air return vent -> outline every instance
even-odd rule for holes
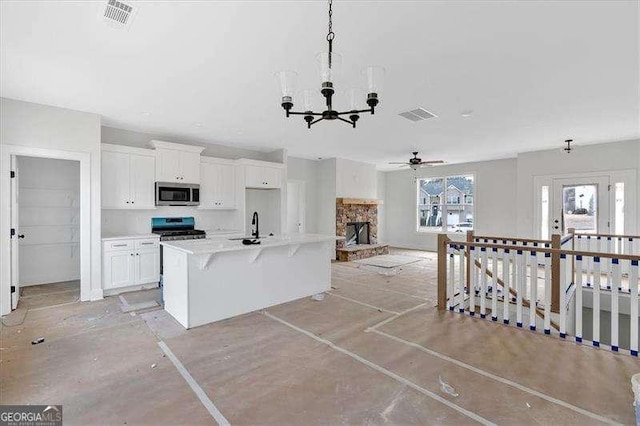
[[[436,117],[438,116],[430,112],[423,108],[416,109],[400,113],[399,115],[411,121],[416,122],[425,120]]]
[[[102,17],[110,26],[118,28],[126,28],[130,26],[137,11],[134,2],[130,1],[126,3],[116,0],[107,0],[102,9]]]

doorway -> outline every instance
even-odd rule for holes
[[[306,230],[305,215],[306,203],[305,199],[306,195],[306,185],[304,181],[290,180],[287,183],[287,219],[286,234],[304,233]]]
[[[12,156],[12,227],[13,231],[12,270],[12,309],[21,308],[38,308],[78,301],[80,297],[80,161],[24,156]]]
[[[610,176],[593,176],[591,177],[560,178],[553,179],[552,188],[550,195],[550,206],[549,235],[556,234],[566,235],[569,229],[573,228],[578,232],[592,234],[609,233],[610,227]]]

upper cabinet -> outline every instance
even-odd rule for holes
[[[201,172],[200,187],[200,209],[236,209],[236,170],[237,166],[231,161],[202,157],[200,167]]]
[[[155,177],[155,153],[151,150],[103,144],[101,157],[102,189],[102,209],[155,209],[154,187]]]
[[[283,165],[276,163],[270,163],[253,161],[250,163],[245,163],[245,187],[250,188],[273,189],[281,188],[283,179]]]
[[[205,148],[195,146],[178,144],[154,140],[150,142],[155,147],[156,157],[156,181],[163,182],[175,182],[196,184],[200,183],[200,154]]]

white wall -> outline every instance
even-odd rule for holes
[[[356,198],[375,199],[377,196],[376,183],[377,185],[377,175],[376,166],[372,164],[349,160],[340,158],[335,158],[336,170],[336,197],[340,198],[345,197]]]
[[[96,114],[81,112],[9,99],[0,98],[0,151],[6,152],[2,149],[5,145],[86,153],[90,156],[90,208],[91,212],[89,220],[91,245],[89,254],[90,258],[90,299],[102,298],[101,279],[100,190],[100,116]],[[2,289],[9,285],[10,278],[8,264],[3,263],[8,259],[9,243],[5,240],[1,251]],[[7,216],[9,215],[8,196],[2,196],[0,213],[4,217],[0,222],[3,226],[9,223]],[[0,304],[4,313],[8,302],[3,299]],[[1,180],[9,175],[3,169]],[[9,185],[5,181],[2,186],[4,192]],[[0,297],[5,298],[4,290]]]
[[[18,230],[25,237],[19,240],[19,286],[24,286],[75,280],[80,280],[80,163],[76,161],[31,157],[18,157],[18,170],[17,177],[19,185],[18,200],[19,211]]]
[[[305,182],[305,220],[307,233],[318,233],[318,228],[319,211],[318,210],[320,187],[318,183],[319,165],[319,161],[292,157],[288,157],[287,164],[287,179],[301,181]]]
[[[416,177],[436,177],[469,174],[475,174],[475,215],[474,220],[476,232],[480,234],[499,235],[514,235],[516,231],[516,159],[449,165],[427,168],[414,172],[409,169],[391,172],[386,172],[386,187],[384,203],[386,228],[386,243],[397,247],[433,250],[437,249],[437,232],[417,232],[417,188]]]
[[[317,181],[318,189],[318,234],[335,235],[336,229],[336,159],[332,158],[319,161],[318,168],[318,177]]]
[[[527,238],[536,236],[534,225],[534,189],[533,182],[535,176],[557,175],[580,173],[631,170],[635,170],[639,180],[640,178],[640,140],[581,146],[577,143],[574,150],[568,155],[561,149],[539,151],[519,154],[517,158],[517,207],[518,224],[517,229],[518,236]],[[631,212],[637,219],[636,224],[640,222],[639,210]],[[637,234],[638,229],[629,229],[625,232]],[[640,199],[640,184],[639,186],[636,199]],[[633,203],[627,202],[628,209]]]
[[[387,244],[386,216],[386,174],[383,172],[377,172],[376,177],[377,182],[376,185],[376,189],[377,193],[376,198],[381,202],[378,206],[378,244]]]

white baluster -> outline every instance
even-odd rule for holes
[[[593,285],[593,277],[592,273],[593,269],[593,257],[589,256],[584,259],[584,260],[586,264],[586,283],[589,288]],[[588,235],[586,241],[586,247],[585,251],[589,252],[590,250],[591,252],[591,239]]]
[[[618,288],[621,283],[621,277],[619,259],[611,259],[612,275],[612,281],[610,281],[611,289],[611,350],[617,352],[619,348],[619,292]],[[637,323],[637,317],[631,319],[634,321]]]
[[[469,261],[471,266],[470,267],[470,276],[471,282],[469,286],[469,312],[471,316],[475,315],[475,290],[477,281],[477,274],[476,272],[477,268],[475,263],[476,261],[476,247],[471,246],[470,251],[470,257]]]
[[[600,257],[593,257],[593,346],[599,347],[600,343],[600,282],[601,278],[600,267]]]
[[[629,275],[630,303],[630,318],[635,319],[639,318],[638,317],[638,260],[632,260],[631,263]],[[638,356],[638,321],[633,319],[630,323],[630,349],[631,355]]]
[[[513,248],[512,248],[510,252],[511,252],[511,286],[518,295],[518,268],[517,261],[518,257],[517,253],[517,249]],[[516,300],[517,302],[517,298],[516,296]],[[516,320],[517,322],[517,317]]]
[[[480,314],[481,318],[486,318],[486,305],[487,283],[487,248],[482,246],[481,251],[481,268],[480,272],[481,276],[480,284],[481,282],[480,295]]]
[[[566,262],[567,264],[566,254],[562,253],[560,255],[560,287],[559,291],[560,295],[560,301],[559,299],[560,306],[559,310],[560,316],[559,333],[561,338],[566,338],[566,291],[567,287],[566,272]]]
[[[454,258],[455,245],[449,244],[448,248],[449,268],[447,283],[447,293],[446,298],[447,302],[447,306],[449,310],[453,310],[454,302],[454,284],[455,276],[454,278],[455,256]]]
[[[551,330],[551,323],[550,321],[551,315],[551,254],[552,253],[546,252],[544,256],[545,279],[544,312],[544,334],[550,334]]]
[[[498,292],[498,276],[497,255],[498,249],[493,247],[492,252],[492,271],[493,275],[492,284],[492,320],[497,322],[498,316],[497,306]]]
[[[504,324],[509,324],[509,319],[510,293],[510,258],[511,254],[509,249],[502,249],[502,266],[504,287],[503,288],[503,320]]]
[[[529,326],[530,330],[536,330],[536,313],[537,291],[538,284],[537,269],[537,252],[530,252],[529,260],[530,280],[530,291]]]
[[[583,283],[582,266],[582,261],[583,257],[580,255],[576,255],[576,273],[575,277],[576,305],[576,331],[575,338],[576,342],[582,342],[582,335],[583,327],[582,322],[583,304],[582,281]]]
[[[464,296],[465,286],[469,284],[466,281],[465,256],[465,250],[463,246],[458,246],[460,247],[459,254],[459,272],[460,280],[459,293],[459,297],[458,302],[459,312],[464,312]]]
[[[516,325],[521,328],[523,323],[523,294],[525,290],[526,272],[525,256],[522,250],[517,250],[517,268],[516,289],[517,293],[516,308]]]

